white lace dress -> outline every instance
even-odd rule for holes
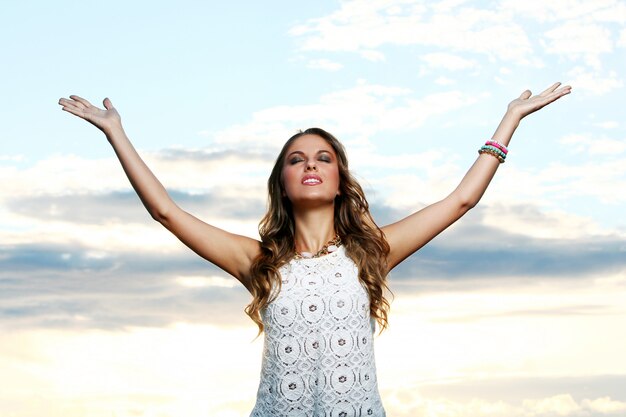
[[[255,405],[250,417],[275,417],[279,416],[302,417],[348,417],[367,416],[382,417],[386,415],[378,392],[373,345],[375,322],[369,315],[369,296],[359,280],[357,266],[347,256],[342,245],[336,252],[317,258],[294,259],[280,269],[282,280],[282,288],[277,298],[262,311],[261,315],[265,328],[263,359],[260,384]]]

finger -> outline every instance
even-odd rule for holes
[[[58,104],[64,107],[69,107],[79,109],[84,109],[84,106],[81,105],[77,102],[73,100],[69,100],[64,98],[60,98]]]
[[[81,118],[86,119],[86,115],[84,111],[75,107],[69,107],[66,106],[62,107],[62,110],[70,113]]]
[[[529,90],[525,90],[520,96],[519,98],[525,100],[532,96],[532,92]]]
[[[73,100],[79,103],[80,103],[86,107],[88,107],[92,106],[90,102],[83,98],[79,96],[75,95],[71,95],[68,97]]]
[[[556,91],[560,91],[562,95],[563,94],[567,94],[571,93],[572,87],[569,85],[567,85]]]
[[[545,95],[544,98],[548,99],[551,101],[553,101],[563,96],[571,93],[571,86],[567,85],[567,86],[562,87],[552,92]]]
[[[541,106],[542,107],[557,100],[563,96],[571,93],[571,86],[568,85],[558,89],[540,98]]]
[[[114,107],[112,103],[108,97],[104,99],[103,102],[104,107],[108,110],[112,109]]]
[[[542,96],[554,92],[561,84],[560,82],[556,82],[541,93],[539,94]]]

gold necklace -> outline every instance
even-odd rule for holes
[[[293,259],[306,259],[317,258],[326,255],[335,251],[341,246],[342,242],[340,237],[337,233],[334,238],[327,242],[318,252],[314,254],[310,252],[302,251],[304,252],[296,252]]]

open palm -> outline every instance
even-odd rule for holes
[[[103,99],[104,110],[93,105],[88,101],[76,95],[70,95],[68,99],[62,97],[59,101],[59,105],[61,105],[63,110],[75,115],[87,121],[95,126],[106,134],[116,127],[121,126],[121,117],[108,98]]]
[[[563,96],[571,92],[571,86],[558,87],[562,84],[557,82],[541,93],[533,96],[530,90],[525,91],[516,99],[511,102],[508,106],[508,111],[519,116],[520,119],[536,111],[553,102]]]

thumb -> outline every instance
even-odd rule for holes
[[[109,110],[113,108],[113,105],[109,98],[108,97],[103,100],[103,104],[106,109]]]
[[[526,90],[520,95],[520,99],[527,99],[531,97],[532,93],[530,90]]]

